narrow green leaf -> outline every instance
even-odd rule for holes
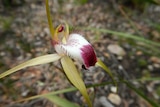
[[[79,75],[78,71],[75,66],[73,62],[68,56],[64,56],[63,58],[62,56],[61,63],[63,68],[66,75],[70,81],[81,93],[86,100],[86,102],[87,102],[89,107],[92,107],[92,105],[86,89],[86,87],[81,77],[80,78],[80,73]]]
[[[96,31],[104,33],[114,34],[113,35],[125,38],[127,38],[135,40],[140,41],[146,44],[147,45],[159,46],[158,47],[160,46],[160,43],[149,40],[141,37],[137,35],[133,35],[128,33],[119,32],[106,29],[99,29],[91,27],[89,27],[85,28],[87,27],[82,28],[81,26],[81,29],[88,30]]]
[[[66,89],[64,89],[60,90],[47,93],[39,95],[37,95],[26,98],[16,101],[16,102],[20,102],[27,101],[39,98],[42,98],[43,96],[43,98],[50,95],[55,95],[69,92],[76,91],[77,91],[77,88],[73,87]]]
[[[50,31],[52,36],[54,36],[54,28],[52,23],[51,14],[50,16],[50,11],[48,3],[48,0],[46,0],[46,10],[48,22]]]
[[[50,95],[55,95],[65,93],[76,91],[77,91],[77,88],[73,87],[69,88],[60,90],[47,93],[39,95],[37,95],[26,98],[16,101],[17,102],[21,102],[31,100],[38,98],[43,98],[41,97],[45,98],[43,97]],[[87,88],[94,87],[94,88],[97,87],[104,86],[110,84],[114,84],[111,82],[103,82],[99,84],[94,84],[87,86]]]
[[[146,78],[142,78],[133,80],[134,81],[160,81],[160,77],[144,77]]]
[[[2,78],[15,72],[21,69],[31,66],[43,64],[56,61],[57,60],[61,58],[61,56],[57,54],[47,54],[49,55],[45,55],[34,58],[27,61],[14,67],[9,70],[5,71],[4,73],[0,74],[0,78]]]
[[[96,64],[98,66],[104,69],[109,75],[112,79],[117,88],[118,89],[116,80],[114,78],[109,68],[99,59],[98,60]]]
[[[61,107],[80,107],[74,103],[71,102],[63,98],[61,98],[57,96],[53,95],[55,96],[51,95],[46,96],[44,97],[46,98],[57,105]]]
[[[160,104],[157,103],[148,97],[146,97],[146,95],[139,89],[135,88],[135,86],[127,81],[123,80],[121,81],[125,84],[131,89],[135,92],[145,100],[150,104],[153,106],[151,107],[160,107]]]

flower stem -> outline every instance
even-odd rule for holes
[[[46,0],[46,10],[48,22],[51,35],[52,35],[52,39],[54,36],[54,29],[51,18],[50,11],[48,3],[48,0]]]

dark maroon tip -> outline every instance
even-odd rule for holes
[[[82,52],[81,54],[84,62],[85,67],[87,68],[91,66],[94,66],[97,61],[97,58],[95,53],[94,50],[91,45],[85,45],[81,48]]]
[[[64,27],[65,26],[61,25],[58,30],[58,32],[62,32],[64,29]]]

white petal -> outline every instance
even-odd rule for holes
[[[77,34],[73,34],[69,35],[69,37],[67,41],[67,44],[56,44],[55,47],[56,52],[60,54],[64,54],[71,57],[72,58],[77,59],[82,62],[83,62],[83,61],[80,54],[81,54],[81,52],[80,48],[85,44],[89,44],[89,42],[84,39],[81,35]]]
[[[64,54],[71,57],[71,58],[79,60],[79,61],[85,65],[86,68],[87,66],[87,68],[91,65],[93,66],[94,64],[87,64],[91,62],[92,58],[93,57],[89,57],[89,55],[94,56],[95,56],[95,54],[93,49],[90,44],[85,38],[78,34],[72,34],[70,35],[69,36],[69,37],[67,41],[67,44],[57,44],[56,43],[55,48],[57,52],[57,53],[62,54]],[[90,48],[88,51],[87,48],[84,47],[89,46]],[[96,61],[96,58],[95,57],[92,59],[95,59],[94,62]],[[86,54],[87,58],[83,56],[85,56],[86,53],[87,55]],[[91,51],[91,52],[89,51],[90,49]]]

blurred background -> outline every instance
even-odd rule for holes
[[[82,68],[77,63],[77,66],[81,72],[84,81],[87,85],[102,84],[88,89],[91,94],[92,92],[92,99],[95,107],[156,107],[155,104],[160,104],[160,0],[49,0],[49,3],[53,19],[53,23],[55,26],[59,24],[64,20],[70,25],[71,33],[74,32],[83,34],[86,39],[92,44],[96,52],[98,58],[104,61],[106,65],[110,68],[118,82],[118,93],[115,93],[115,87],[113,84],[105,85],[101,83],[111,81],[111,78],[101,69],[96,67],[91,71],[82,70]],[[47,19],[44,0],[1,0],[0,3],[0,73],[5,71],[25,61],[35,57],[56,52],[50,42],[51,37],[50,36]],[[0,107],[57,107],[55,104],[45,99],[40,98],[25,102],[15,103],[16,101],[39,94],[42,94],[71,87],[71,85],[62,72],[60,63],[57,61],[56,63],[46,64],[27,68],[13,74],[0,80]],[[69,92],[71,93],[60,94],[59,96],[70,101],[78,104],[81,106],[85,107],[84,101],[79,92]],[[132,84],[128,85],[125,84],[120,80],[125,80]],[[139,92],[140,92],[144,95],[140,96]]]

